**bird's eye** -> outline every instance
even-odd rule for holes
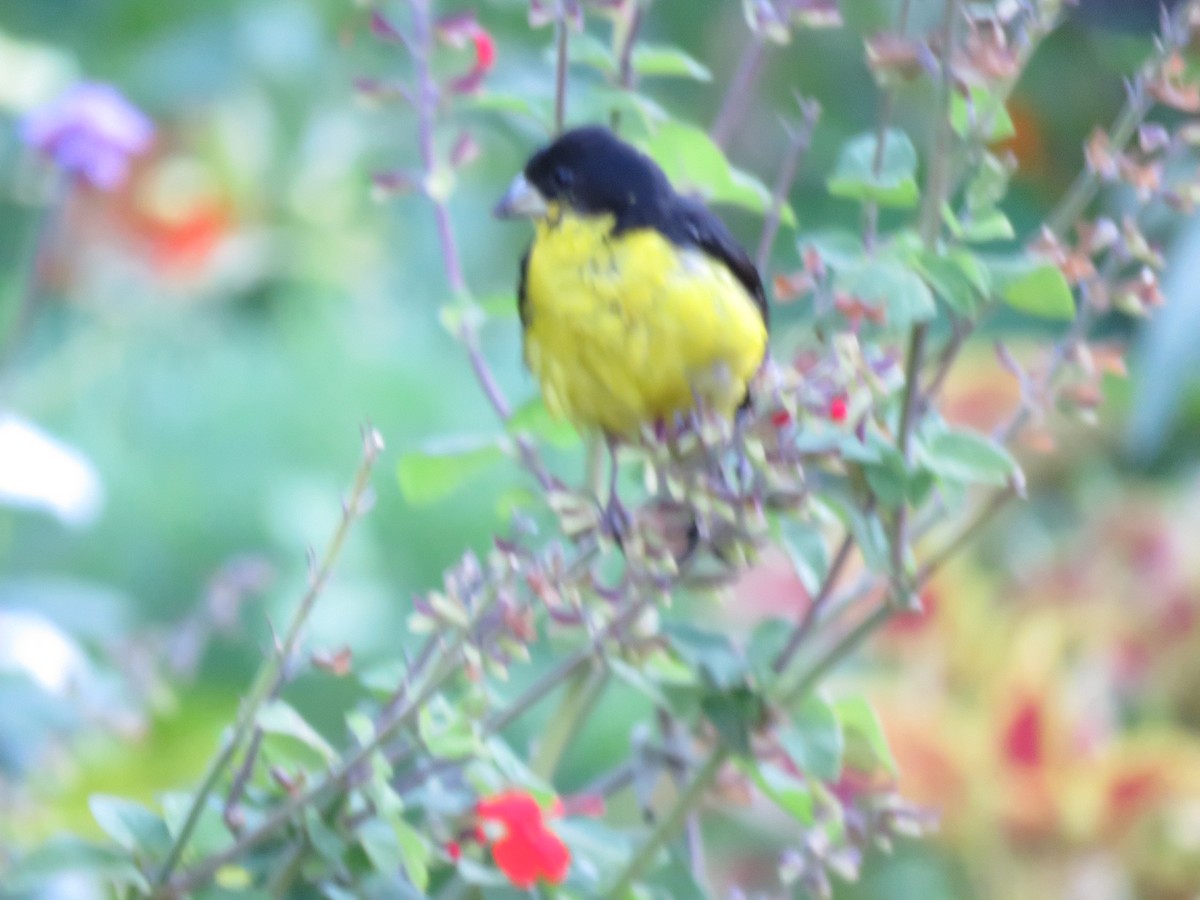
[[[560,166],[555,169],[552,175],[553,182],[556,188],[561,189],[569,188],[573,182],[574,178],[573,174],[570,169]]]

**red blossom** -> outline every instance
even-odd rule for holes
[[[837,396],[830,400],[828,406],[828,417],[834,422],[841,423],[846,420],[848,413],[848,404],[846,398],[842,396]]]
[[[1036,768],[1042,764],[1044,756],[1044,727],[1042,711],[1034,700],[1026,700],[1017,709],[1006,727],[1003,740],[1005,755],[1014,766],[1027,769]]]
[[[780,409],[773,412],[770,417],[771,424],[777,429],[782,429],[788,426],[792,423],[792,417],[789,411],[785,409]]]
[[[492,851],[494,862],[517,888],[530,889],[541,879],[556,885],[565,880],[570,864],[570,853],[564,842],[546,826],[543,810],[529,793],[512,790],[480,800],[476,807],[476,814],[480,822],[481,839],[493,838]],[[561,814],[562,804],[557,802],[550,814]],[[489,825],[498,826],[501,833],[496,837]]]
[[[452,80],[447,87],[454,93],[473,93],[481,87],[484,78],[496,63],[496,46],[492,36],[470,13],[449,15],[439,19],[435,26],[436,33],[446,44],[459,49],[470,43],[474,51],[475,59],[474,64],[468,72]]]
[[[456,862],[462,857],[462,846],[456,841],[451,841],[446,845],[445,849],[448,856],[452,861]]]

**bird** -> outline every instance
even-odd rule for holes
[[[617,446],[636,438],[644,426],[668,424],[701,408],[731,418],[749,402],[749,387],[767,352],[769,312],[762,280],[751,258],[718,217],[701,200],[677,192],[658,163],[602,125],[569,129],[533,154],[493,210],[500,219],[527,218],[533,220],[534,238],[519,264],[517,299],[525,362],[539,384],[549,414],[570,422],[585,433],[604,435],[612,466],[606,521],[617,532],[628,522],[617,495]]]

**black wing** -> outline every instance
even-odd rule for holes
[[[719,218],[700,202],[689,198],[677,197],[667,215],[662,232],[672,242],[682,246],[692,245],[725,264],[752,297],[762,316],[765,325],[769,325],[769,312],[763,284],[753,261]]]
[[[528,307],[526,292],[529,260],[531,250],[527,249],[520,260],[517,290],[517,300],[519,317],[523,326],[528,326],[529,322]]]

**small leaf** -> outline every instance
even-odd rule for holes
[[[28,892],[34,896],[44,896],[47,882],[53,878],[68,873],[78,873],[86,876],[89,883],[102,881],[110,888],[130,888],[142,896],[149,896],[151,888],[145,877],[134,864],[126,852],[71,837],[53,837],[13,864],[5,869],[3,891],[18,894]]]
[[[414,506],[429,505],[451,494],[469,480],[505,458],[508,448],[507,439],[493,438],[460,438],[440,441],[424,450],[403,454],[398,465],[398,476],[401,489],[407,501]]]
[[[971,315],[990,292],[990,277],[981,263],[969,252],[960,249],[949,251],[945,255],[923,250],[914,256],[913,264],[937,295],[953,310],[963,315]]]
[[[851,139],[843,147],[833,174],[828,181],[828,190],[834,196],[865,202],[874,202],[881,206],[906,208],[916,205],[920,196],[916,178],[918,158],[911,140],[904,132],[896,129],[890,129],[886,132],[881,164],[877,175],[875,169],[875,158],[878,142],[875,132],[866,133]]]
[[[710,70],[684,51],[676,47],[643,43],[639,42],[635,47],[632,58],[634,71],[645,77],[683,77],[705,82],[712,81],[712,74]]]
[[[580,442],[579,432],[569,422],[554,418],[547,409],[542,398],[535,396],[515,410],[506,426],[510,434],[525,432],[555,447],[562,449],[570,449]]]
[[[435,757],[450,759],[473,756],[480,752],[482,745],[475,723],[460,710],[454,708],[442,697],[438,696],[422,706],[418,715],[418,731],[424,747]]]
[[[745,756],[751,753],[751,735],[761,727],[766,711],[763,699],[745,686],[726,691],[709,693],[701,699],[701,709],[723,740],[735,753]]]
[[[825,264],[835,269],[845,268],[858,263],[866,252],[861,238],[857,233],[841,230],[830,230],[802,234],[796,242],[800,256],[804,258],[807,249],[815,250]]]
[[[760,213],[765,212],[770,203],[770,192],[759,180],[732,167],[721,150],[702,129],[676,121],[660,124],[647,142],[645,149],[661,165],[677,188],[682,191],[695,190],[711,202],[735,205]],[[794,227],[796,217],[786,205],[782,214],[784,224]]]
[[[1007,450],[986,435],[966,430],[954,429],[937,433],[924,441],[922,454],[926,465],[935,475],[954,481],[1007,486],[1019,472],[1019,466]]]
[[[803,781],[794,777],[783,769],[773,764],[765,762],[753,762],[748,760],[743,765],[743,769],[748,773],[759,789],[781,809],[803,824],[810,825],[814,820],[814,801],[811,788]]]
[[[885,530],[879,516],[873,513],[864,513],[853,500],[829,490],[818,499],[814,498],[814,504],[826,506],[853,534],[857,545],[868,567],[874,571],[884,571],[891,565],[888,553],[889,544]]]
[[[1007,140],[1016,134],[1015,125],[1004,104],[1002,97],[990,91],[986,87],[977,85],[970,88],[968,98],[956,91],[951,95],[950,122],[955,133],[964,138],[973,133],[981,135],[987,143],[993,143]]]
[[[932,292],[916,272],[897,260],[879,258],[866,260],[838,270],[835,277],[835,289],[853,296],[869,306],[882,306],[886,312],[886,324],[892,328],[906,328],[914,323],[928,320],[937,313]]]
[[[841,725],[830,702],[818,693],[807,695],[793,715],[791,723],[780,729],[778,734],[779,740],[793,762],[801,771],[827,782],[833,782],[840,779],[845,742]]]
[[[1033,315],[1051,319],[1068,320],[1075,318],[1076,308],[1071,289],[1064,275],[1058,267],[1050,263],[1023,260],[1018,262],[1006,262],[994,264],[991,268],[992,275],[1003,300],[1015,309]]]
[[[400,853],[403,868],[412,884],[423,894],[427,889],[429,881],[428,864],[431,853],[430,848],[424,837],[405,821],[397,817],[391,817],[390,821]]]
[[[607,75],[615,75],[617,71],[617,62],[610,47],[598,38],[586,32],[571,35],[569,49],[569,61],[573,64],[580,64],[594,68]],[[555,63],[557,56],[557,42],[555,41],[544,51],[543,58],[550,63]]]
[[[656,706],[666,709],[670,709],[670,704],[659,687],[648,678],[637,668],[618,658],[607,659],[607,666],[613,675],[653,702]]]
[[[788,517],[779,521],[779,537],[797,575],[809,596],[815,595],[819,589],[829,566],[829,554],[822,531],[813,525]]]
[[[148,854],[156,854],[165,850],[170,845],[170,836],[164,820],[143,805],[119,797],[93,794],[87,802],[93,817],[105,834],[126,850]]]
[[[277,699],[269,702],[258,713],[257,724],[265,733],[289,736],[316,751],[328,762],[336,758],[336,753],[324,738],[291,706],[282,700]]]
[[[403,866],[403,857],[394,829],[381,818],[373,817],[360,825],[357,832],[359,842],[374,868],[381,873],[393,873]]]
[[[833,710],[841,727],[845,741],[845,763],[853,769],[865,772],[873,772],[881,766],[894,776],[897,772],[897,766],[877,714],[865,697],[852,696],[837,700],[833,705]]]
[[[663,631],[677,655],[694,670],[702,673],[711,685],[720,690],[730,689],[744,683],[747,671],[747,665],[727,635],[706,630],[686,622],[670,622],[664,624]]]

